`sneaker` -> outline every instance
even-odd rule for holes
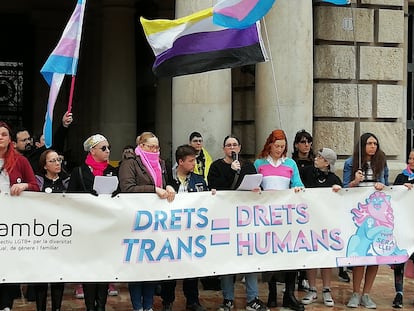
[[[81,284],[78,284],[75,289],[74,294],[77,299],[84,299],[84,293],[83,288]]]
[[[360,303],[360,295],[357,293],[353,293],[347,305],[347,307],[352,308],[358,308],[358,307]]]
[[[299,280],[298,285],[298,291],[308,291],[310,287],[309,284],[308,280],[306,279],[301,279],[303,280]]]
[[[368,294],[364,294],[361,298],[361,305],[365,307],[365,308],[372,309],[376,309],[376,305],[369,296]]]
[[[192,311],[206,311],[206,309],[198,303],[193,303],[195,304],[187,305],[186,304],[186,309]]]
[[[171,311],[174,309],[172,308],[173,304],[172,303],[168,303],[164,304],[164,302],[162,306],[162,311]]]
[[[234,301],[232,300],[224,299],[223,304],[219,306],[218,311],[228,311],[234,308]]]
[[[153,309],[151,308],[147,309],[144,309],[144,311],[153,311]]]
[[[145,311],[143,310],[145,309],[141,308],[136,311]],[[135,311],[135,310],[134,309],[134,311]]]
[[[302,304],[306,305],[310,304],[315,301],[316,301],[317,297],[317,292],[316,288],[312,287],[314,288],[309,289],[309,290],[305,296],[304,296],[302,300],[301,299]]]
[[[260,299],[256,297],[256,298],[251,301],[247,303],[246,310],[251,311],[268,311],[270,310],[266,305],[265,303],[260,300]]]
[[[334,306],[334,302],[331,295],[331,290],[328,288],[324,288],[322,292],[324,304],[329,307],[330,307]]]
[[[397,293],[393,301],[393,307],[396,308],[402,308],[403,304],[403,295],[401,293]]]
[[[340,270],[339,274],[338,272],[338,277],[340,281],[345,282],[350,282],[350,278],[346,270]]]
[[[108,289],[108,295],[111,296],[116,296],[118,295],[118,291],[115,287],[115,284],[111,283],[110,282]]]

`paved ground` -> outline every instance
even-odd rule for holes
[[[392,310],[391,304],[394,297],[393,275],[391,269],[387,266],[381,266],[372,293],[372,298],[377,304],[377,310]],[[335,307],[325,307],[321,300],[305,307],[307,311],[330,310],[354,310],[345,306],[352,292],[351,284],[338,281],[336,274],[333,274],[332,290],[335,303]],[[132,311],[128,290],[125,284],[116,284],[120,295],[108,298],[107,311]],[[203,290],[200,283],[200,302],[209,310],[216,310],[218,305],[222,302],[222,296],[220,291],[215,291]],[[74,298],[73,293],[73,284],[66,284],[64,302],[62,308],[63,311],[70,310],[84,310],[84,304],[83,300]],[[404,306],[402,310],[414,310],[414,280],[405,278],[405,291]],[[238,281],[236,284],[236,298],[235,302],[236,306],[235,310],[243,310],[246,304],[245,297],[245,289],[243,283]],[[27,302],[23,297],[15,301],[14,310],[19,311],[28,311],[36,310],[34,302]],[[174,304],[174,311],[178,311],[185,310],[185,300],[183,299],[181,283],[178,283],[176,291],[177,299]],[[265,301],[267,298],[267,284],[260,282],[260,298]],[[154,299],[154,311],[161,311],[161,299],[157,295]],[[279,293],[278,296],[278,302],[281,306],[283,284],[278,286]],[[301,292],[297,292],[297,297],[302,297],[305,293]],[[281,308],[274,308],[271,310],[288,310]],[[319,278],[317,286],[321,286]],[[355,310],[365,309],[361,307]]]

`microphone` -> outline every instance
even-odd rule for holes
[[[231,153],[232,159],[233,161],[237,160],[237,155],[235,151],[232,151]]]
[[[238,156],[236,152],[232,151],[231,153],[232,159],[233,161],[238,160]],[[240,173],[240,169],[237,169],[237,173],[239,174]]]

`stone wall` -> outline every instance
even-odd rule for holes
[[[313,129],[314,141],[314,150],[325,146],[334,149],[342,160],[352,154],[354,142],[363,132],[372,132],[378,136],[382,148],[387,155],[391,171],[390,182],[404,168],[406,156],[406,27],[404,12],[404,0],[361,0],[346,6],[337,6],[324,3],[314,3],[314,125]],[[339,175],[342,176],[342,165],[337,165]]]

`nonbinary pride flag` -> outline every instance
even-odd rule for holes
[[[213,22],[218,25],[231,28],[239,28],[239,29],[248,27],[252,25],[264,17],[271,8],[275,1],[276,0],[222,0],[217,3],[213,8]]]
[[[237,67],[267,61],[267,57],[260,33],[260,24],[256,23],[246,29],[233,29],[215,25],[212,20],[212,7],[175,20],[148,20],[144,18],[140,19],[147,39],[156,57],[153,67],[154,74],[158,77],[170,77],[204,72],[212,70]]]
[[[57,45],[45,63],[40,71],[44,78],[50,86],[50,89],[44,126],[43,131],[45,138],[45,144],[48,149],[52,144],[52,131],[53,111],[56,100],[65,75],[67,74],[74,76],[76,73],[78,62],[83,20],[85,8],[86,0],[78,0],[75,8],[69,20]]]

